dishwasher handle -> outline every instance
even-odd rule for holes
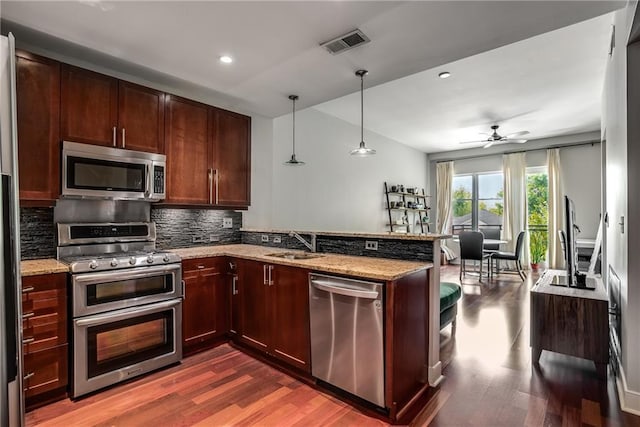
[[[328,292],[347,296],[354,297],[369,299],[377,299],[379,294],[377,291],[372,291],[361,289],[356,289],[338,286],[336,286],[333,282],[321,280],[311,280],[311,285],[318,289]]]

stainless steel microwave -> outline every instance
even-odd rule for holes
[[[158,201],[165,198],[165,182],[166,160],[165,155],[63,141],[62,164],[62,196],[78,198],[100,198],[105,199]]]

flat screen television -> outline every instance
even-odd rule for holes
[[[578,258],[576,242],[577,236],[581,229],[575,224],[575,207],[574,203],[566,194],[564,197],[564,217],[565,227],[559,234],[561,245],[565,256],[566,268],[567,273],[566,277],[560,276],[555,276],[552,282],[553,285],[576,287],[595,290],[595,282],[593,278],[587,278],[585,273],[578,272]]]

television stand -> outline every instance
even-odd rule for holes
[[[608,296],[601,278],[589,276],[595,282],[595,291],[582,288],[551,285],[556,276],[566,276],[566,270],[547,270],[540,278],[531,290],[531,330],[532,364],[538,365],[542,350],[551,351],[590,360],[595,363],[598,376],[602,378],[606,377],[606,369],[609,359],[609,351]]]
[[[565,275],[554,275],[549,284],[552,286],[568,287],[572,288],[588,290],[596,290],[597,286],[596,278],[594,277],[587,276],[583,285],[577,284],[572,285],[569,283],[569,279],[565,271]]]

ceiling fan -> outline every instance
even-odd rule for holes
[[[482,148],[487,148],[497,143],[525,143],[528,139],[520,139],[515,137],[526,135],[530,132],[524,131],[517,132],[503,136],[500,135],[496,132],[500,125],[494,125],[490,127],[494,132],[490,134],[484,133],[483,134],[488,136],[487,139],[472,141],[467,141],[461,142],[461,144],[480,143],[482,142],[486,144]]]

